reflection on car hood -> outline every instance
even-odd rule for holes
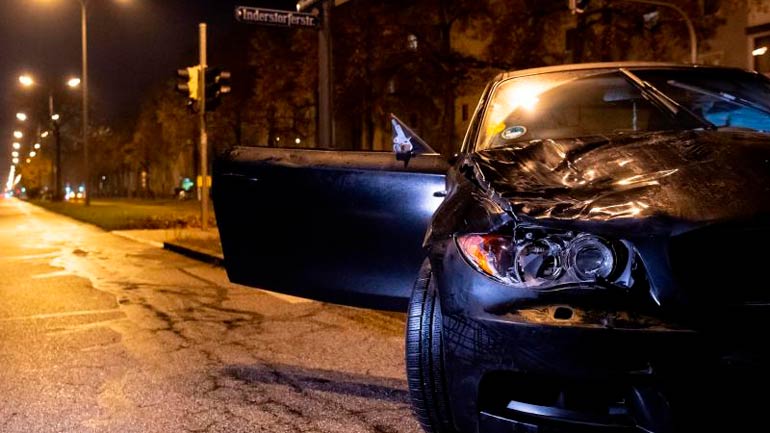
[[[490,186],[494,192],[511,203],[513,212],[519,215],[540,219],[599,221],[624,218],[669,217],[677,220],[703,222],[749,218],[770,213],[770,137],[766,134],[732,131],[703,131],[699,130],[631,135],[584,137],[573,139],[539,140],[510,147],[482,151],[475,155],[482,183]]]

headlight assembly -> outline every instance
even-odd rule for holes
[[[457,243],[466,260],[477,270],[496,280],[512,286],[542,290],[550,290],[580,286],[595,286],[608,285],[630,287],[633,283],[631,276],[632,257],[630,245],[622,241],[612,241],[587,233],[576,233],[568,231],[551,231],[539,228],[527,229],[520,228],[511,236],[496,234],[470,234],[457,236]]]

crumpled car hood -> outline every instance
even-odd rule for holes
[[[489,186],[492,191],[509,202],[515,214],[532,218],[594,222],[621,219],[644,219],[648,217],[660,217],[696,223],[743,219],[770,214],[770,135],[732,130],[710,131],[701,130],[629,135],[583,137],[575,139],[539,140],[505,148],[484,150],[474,155],[481,183]]]

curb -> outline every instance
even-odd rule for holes
[[[163,242],[163,249],[168,250],[187,257],[203,262],[217,266],[224,266],[224,257],[216,253],[195,249],[173,242]]]
[[[161,242],[154,241],[141,238],[142,237],[133,236],[120,230],[116,230],[114,231],[110,231],[111,234],[130,240],[152,246],[158,248],[164,248],[163,243]]]

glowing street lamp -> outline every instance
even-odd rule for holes
[[[31,158],[34,158],[37,154],[37,152],[33,151],[32,150],[29,154],[30,159]]]
[[[13,149],[17,149],[16,150],[20,149],[21,145],[19,142],[14,142],[13,145]]]
[[[35,143],[33,147],[34,147],[35,150],[37,150],[41,148],[41,144],[39,143]]]
[[[13,151],[12,153],[12,157],[15,158],[17,158],[19,156],[19,152],[17,151]]]
[[[26,163],[29,163],[27,164],[31,163],[31,159],[29,158],[27,158],[26,161]]]
[[[19,158],[13,158],[12,160],[13,164],[18,164],[19,162]]]
[[[90,205],[90,185],[91,180],[90,175],[89,152],[89,108],[88,51],[88,12],[87,7],[90,0],[77,0],[81,7],[81,45],[82,75],[81,73],[82,84],[80,87],[82,91],[82,133],[83,155],[83,164],[86,189],[89,193],[85,198],[85,206]]]
[[[22,112],[20,112],[16,114],[16,117],[18,120],[23,122],[27,120],[28,116],[24,113]]]
[[[83,27],[83,78],[81,84],[81,78],[77,77],[70,77],[63,82],[70,89],[82,88],[83,94],[83,127],[84,155],[86,170],[88,169],[88,135],[87,130],[88,126],[87,93],[86,46],[86,42],[85,27]],[[48,93],[48,114],[51,120],[55,141],[54,145],[56,150],[55,155],[54,175],[55,191],[60,191],[61,179],[61,162],[60,151],[61,145],[59,140],[58,127],[58,122],[61,116],[54,111],[54,88],[46,85]],[[26,74],[19,77],[19,82],[25,87],[31,87],[39,85],[31,75]],[[80,0],[83,14],[82,18],[85,22],[85,4],[87,0]],[[40,138],[46,138],[50,134],[47,130],[40,134]],[[54,198],[58,200],[58,193]]]
[[[34,79],[29,75],[26,74],[19,77],[19,81],[22,85],[26,87],[30,87],[34,85],[35,83]]]
[[[14,131],[13,136],[18,139],[19,139],[23,138],[23,134],[22,132],[17,130],[18,131]]]

